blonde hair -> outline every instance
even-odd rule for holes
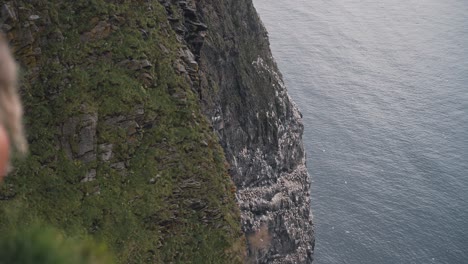
[[[27,151],[27,142],[25,138],[22,121],[23,111],[17,88],[17,66],[11,54],[8,44],[3,36],[0,34],[0,125],[4,126],[8,132],[13,148],[20,154],[25,154]]]

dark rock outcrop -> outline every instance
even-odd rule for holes
[[[311,263],[313,258],[314,237],[309,194],[310,183],[305,163],[305,156],[302,141],[303,126],[301,122],[301,115],[288,95],[279,72],[270,51],[267,33],[258,17],[251,0],[216,1],[212,0],[190,1],[161,0],[169,15],[177,18],[170,21],[172,26],[179,36],[179,41],[187,46],[181,50],[181,57],[185,67],[192,69],[187,74],[193,89],[198,92],[206,115],[211,119],[213,126],[219,137],[230,166],[230,173],[237,187],[237,199],[241,209],[243,229],[248,238],[250,259],[260,263]],[[260,246],[257,240],[263,240]],[[176,15],[173,10],[180,10]]]

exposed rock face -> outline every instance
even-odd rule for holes
[[[203,105],[205,114],[210,117],[214,128],[218,134],[230,165],[230,173],[237,187],[237,199],[241,209],[243,229],[248,238],[250,259],[260,263],[311,263],[313,258],[314,237],[309,194],[310,183],[306,167],[302,138],[303,126],[301,122],[301,115],[289,97],[270,51],[267,33],[258,17],[251,0],[233,0],[221,1],[209,0],[191,1],[161,0],[172,19],[172,26],[178,34],[181,42],[187,44],[188,48],[181,50],[182,57],[191,71],[187,74],[194,90],[198,92]],[[179,6],[179,13],[175,15],[170,3]],[[259,246],[257,240],[263,241]]]

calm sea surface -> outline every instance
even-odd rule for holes
[[[308,165],[313,182],[312,193],[317,242],[315,264],[361,264],[437,263],[468,264],[468,0],[253,0],[269,32],[272,49],[290,92],[304,114],[305,133],[304,139],[308,155]]]

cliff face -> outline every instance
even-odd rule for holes
[[[231,166],[230,173],[237,187],[237,200],[241,209],[243,229],[248,239],[250,257],[261,263],[311,263],[314,244],[314,235],[310,209],[309,178],[306,168],[302,137],[303,127],[301,123],[301,115],[288,95],[270,50],[267,34],[250,0],[229,0],[223,1],[202,0],[198,1],[161,1],[167,5],[177,3],[181,19],[173,21],[172,26],[179,31],[179,38],[184,40],[198,61],[200,70],[195,74],[190,75],[193,89],[198,92],[205,113],[211,120],[214,128],[221,140],[227,159]],[[191,26],[201,22],[205,24],[209,31]]]
[[[247,238],[249,260],[261,263],[311,263],[314,237],[310,211],[309,184],[301,138],[303,129],[299,112],[288,96],[270,51],[267,35],[250,0],[212,0],[106,1],[102,0],[54,1],[26,1],[0,1],[2,28],[6,33],[23,68],[22,90],[31,147],[30,157],[20,164],[0,192],[0,209],[6,213],[0,215],[4,228],[14,228],[19,223],[27,224],[38,219],[63,229],[70,235],[92,235],[109,244],[121,263],[155,263],[173,260],[206,263],[242,263],[244,245],[239,222]]]

